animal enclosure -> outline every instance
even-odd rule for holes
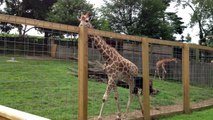
[[[181,112],[188,113],[192,110],[212,106],[213,104],[213,63],[210,62],[213,60],[213,48],[195,45],[148,38],[136,36],[125,35],[81,27],[77,27],[55,23],[7,15],[0,15],[0,22],[4,22],[11,23],[34,26],[42,31],[42,36],[27,36],[23,37],[15,36],[8,36],[4,35],[0,36],[0,93],[2,97],[0,99],[0,104],[51,119],[76,120],[97,119],[101,108],[102,100],[107,84],[108,79],[103,69],[103,66],[105,61],[102,55],[96,48],[94,40],[87,36],[96,35],[101,37],[121,55],[135,64],[138,68],[139,72],[138,76],[143,78],[143,102],[144,114],[142,115],[137,96],[135,96],[130,106],[130,111],[128,115],[128,119],[136,119],[143,118],[147,120],[164,115],[177,113]],[[105,105],[103,112],[103,119],[110,120],[116,118],[117,110],[113,92],[112,91]],[[118,87],[119,99],[122,117],[124,115],[128,99],[129,90],[121,85]],[[150,91],[150,81],[152,81],[152,88],[157,91],[153,95]]]

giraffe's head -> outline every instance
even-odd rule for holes
[[[177,63],[177,58],[172,58],[171,61],[175,61],[173,62]]]
[[[80,22],[79,26],[84,26],[88,28],[93,28],[93,27],[90,22],[90,13],[88,12],[85,14],[81,13],[81,15],[78,19]]]

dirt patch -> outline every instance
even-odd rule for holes
[[[183,105],[181,104],[177,105],[163,106],[152,108],[150,112],[151,116],[155,118],[157,117],[169,115],[177,113],[179,113],[183,112]],[[191,104],[191,110],[196,110],[206,108],[213,106],[213,99],[208,99],[210,100],[205,100],[200,102],[192,103]],[[128,114],[128,118],[126,118],[124,119],[124,116],[122,116],[123,119],[121,120],[134,120],[138,120],[143,118],[141,111],[137,110],[133,112],[131,112]],[[112,120],[116,118],[116,115],[115,114],[113,115],[103,117],[103,120]],[[89,120],[97,120],[97,117],[90,117]]]

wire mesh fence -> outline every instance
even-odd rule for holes
[[[212,96],[213,88],[213,65],[211,62],[211,61],[213,58],[213,51],[206,50],[200,49],[191,48],[190,51],[190,86],[191,84],[190,91],[190,99],[192,108],[196,108],[205,107],[211,105],[213,102]]]
[[[150,72],[150,77],[153,82],[153,88],[155,88],[157,92],[157,94],[151,94],[151,114],[155,115],[164,114],[171,112],[176,112],[181,111],[183,110],[183,106],[182,101],[183,101],[182,76],[182,49],[178,47],[158,44],[151,44],[150,47],[150,60],[149,58],[150,64],[150,68],[149,66]]]
[[[72,34],[60,31],[41,29],[43,36],[21,36],[16,35],[12,36],[7,36],[2,34],[0,38],[0,73],[0,104],[20,110],[41,116],[55,120],[59,119],[64,120],[77,119],[78,86],[78,81],[77,76],[72,75],[77,73],[77,61],[71,57],[76,58],[77,54],[76,48],[77,48],[75,35],[77,35],[76,33],[72,33]]]

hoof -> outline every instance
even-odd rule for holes
[[[116,119],[114,120],[121,120],[121,117],[120,116],[116,116]]]
[[[97,120],[102,120],[102,117],[100,115]]]
[[[126,114],[124,114],[123,119],[127,119],[128,115]]]

